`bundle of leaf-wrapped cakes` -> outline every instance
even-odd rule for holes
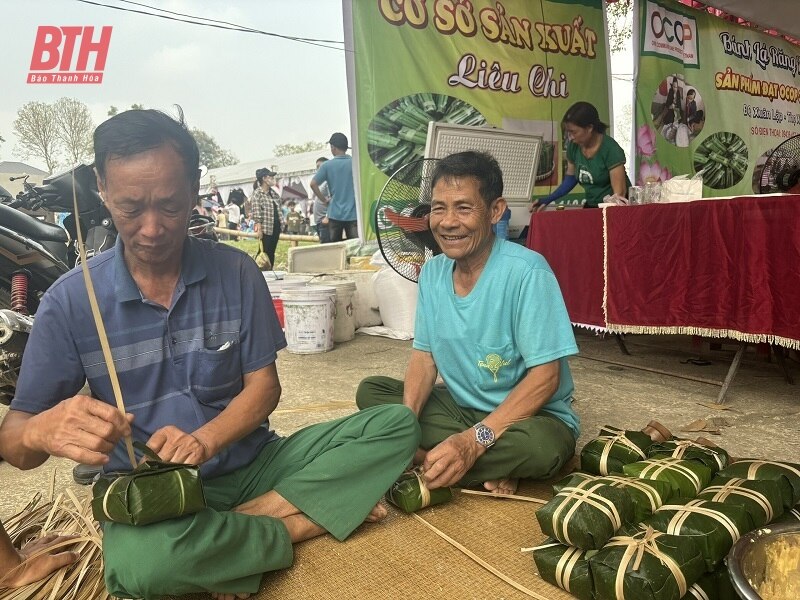
[[[679,600],[683,598],[707,600],[736,598],[722,561],[740,536],[769,523],[800,518],[800,464],[761,460],[732,461],[728,453],[708,440],[677,440],[662,428],[655,432],[625,431],[606,426],[583,448],[580,458],[581,470],[554,485],[554,498],[536,512],[537,522],[549,538],[532,552],[540,576],[582,600]]]

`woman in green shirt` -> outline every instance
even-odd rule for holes
[[[577,102],[567,110],[562,123],[568,141],[567,148],[567,156],[568,164],[565,176],[561,184],[552,194],[532,202],[530,211],[541,210],[544,206],[568,193],[578,184],[582,185],[586,194],[585,208],[596,208],[607,195],[615,195],[626,198],[630,183],[625,170],[625,155],[618,143],[605,133],[607,126],[600,119],[597,109],[589,102]]]

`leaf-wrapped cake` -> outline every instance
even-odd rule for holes
[[[698,499],[738,505],[745,509],[750,516],[755,528],[765,525],[784,513],[780,488],[777,482],[772,480],[750,480],[739,478],[730,478],[718,476],[712,480],[711,484],[698,495]]]
[[[586,550],[595,550],[601,548],[618,530],[623,524],[632,521],[634,513],[631,499],[624,491],[603,484],[593,484],[585,488],[567,486],[555,495],[553,499],[536,511],[536,517],[543,532],[547,535],[567,545]]]
[[[128,473],[109,473],[100,477],[93,487],[91,505],[94,518],[100,522],[109,521],[137,526],[144,525],[195,513],[206,507],[203,487],[198,467],[192,465],[176,464],[150,458]]]
[[[775,520],[775,523],[800,523],[800,505],[799,505],[785,512],[782,516]]]
[[[778,481],[782,491],[784,508],[790,509],[800,501],[800,465],[791,463],[750,459],[744,459],[731,464],[718,474],[725,477],[733,477],[751,479],[766,479]]]
[[[543,544],[532,549],[534,560],[540,576],[546,581],[568,592],[581,600],[593,600],[594,596],[593,582],[590,575],[587,557],[587,551],[570,546],[564,545],[552,539],[547,539]],[[595,551],[588,551],[591,555]]]
[[[707,573],[691,586],[683,600],[738,600],[739,596],[734,589],[729,576],[727,568],[723,566],[712,573]]]
[[[671,485],[675,496],[688,499],[693,498],[705,487],[710,483],[712,474],[710,469],[701,464],[674,458],[665,458],[663,459],[651,459],[629,464],[623,467],[625,475],[648,480],[666,481]]]
[[[672,497],[672,488],[669,483],[662,481],[641,479],[616,475],[599,476],[583,473],[574,473],[553,485],[554,493],[558,493],[564,486],[585,487],[593,482],[619,488],[627,492],[632,501],[634,511],[633,522],[639,522],[645,519]]]
[[[668,534],[692,539],[700,550],[705,561],[707,571],[712,573],[741,535],[754,529],[751,518],[742,507],[703,500],[693,500],[684,505],[665,505],[658,509],[644,524]]]
[[[648,450],[648,458],[673,458],[696,461],[711,469],[713,474],[729,465],[729,455],[725,450],[708,441],[703,442],[680,439],[674,439],[652,445]]]
[[[687,592],[689,588],[704,572],[704,562],[699,550],[690,538],[683,538],[658,532],[651,527],[647,527],[629,536],[619,536],[612,538],[608,544],[589,560],[597,600],[680,600]]]
[[[418,474],[410,470],[402,474],[386,493],[385,497],[387,501],[407,513],[412,513],[427,507],[445,503],[452,499],[452,490],[448,486],[429,490]]]
[[[581,453],[581,470],[598,475],[606,475],[610,473],[622,473],[622,466],[626,464],[646,459],[648,446],[652,445],[652,440],[647,434],[637,431],[625,431],[605,425],[600,431],[599,436],[587,443]]]

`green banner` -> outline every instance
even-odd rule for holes
[[[605,120],[609,115],[609,69],[602,0],[378,0],[372,1],[344,0],[345,24],[349,48],[348,76],[358,178],[362,231],[366,238],[374,238],[373,217],[375,204],[386,181],[401,166],[423,156],[429,121],[510,129],[543,135],[544,143],[536,180],[535,195],[544,195],[560,183],[565,159],[560,124],[565,110],[576,101],[591,101]]]
[[[702,11],[693,10],[672,0],[641,0],[638,4],[638,43],[639,53],[636,84],[636,180],[639,185],[683,174],[694,175],[702,171],[704,197],[757,194],[762,186],[763,167],[771,152],[788,138],[800,133],[800,84],[797,79],[800,66],[800,48],[782,39],[731,23]]]

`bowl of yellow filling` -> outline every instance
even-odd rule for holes
[[[786,523],[760,528],[740,538],[733,547],[726,560],[728,569],[736,592],[743,600],[800,600],[800,523]]]

